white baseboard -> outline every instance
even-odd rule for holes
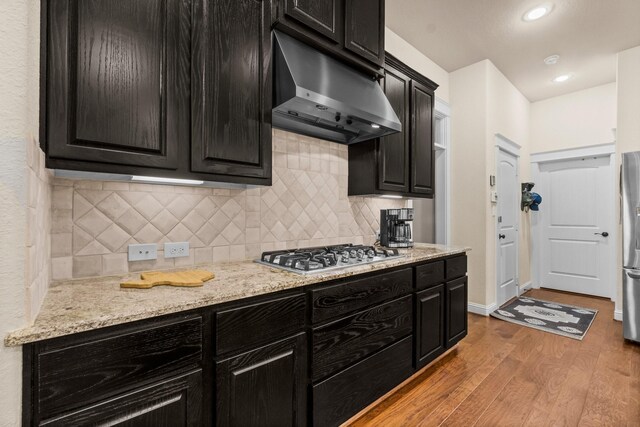
[[[622,310],[615,310],[614,313],[614,320],[619,321],[623,321],[623,314]]]
[[[521,293],[525,291],[533,288],[533,284],[532,281],[529,281],[521,285],[520,286],[520,291]]]
[[[495,302],[489,305],[488,306],[471,302],[469,302],[468,305],[468,311],[472,313],[487,316],[497,308],[497,306]]]

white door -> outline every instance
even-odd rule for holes
[[[518,236],[519,203],[520,188],[519,190],[517,158],[511,154],[498,149],[497,158],[497,168],[496,185],[498,198],[497,203],[497,303],[498,307],[518,295]]]
[[[543,198],[539,213],[542,232],[542,241],[540,257],[541,267],[541,287],[612,298],[613,282],[612,274],[615,252],[608,235],[616,231],[609,228],[613,222],[614,208],[614,191],[611,156],[607,156],[559,161],[540,164],[540,181],[539,192]]]

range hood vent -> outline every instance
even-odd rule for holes
[[[272,121],[274,127],[310,136],[346,144],[350,144],[372,139],[402,131],[402,126],[380,86],[375,80],[281,32],[274,31],[275,37],[274,69],[275,77],[275,106],[272,111]]]

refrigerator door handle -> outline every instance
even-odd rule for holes
[[[640,280],[640,274],[634,274],[630,272],[627,272],[627,275],[633,279]]]

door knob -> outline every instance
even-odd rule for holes
[[[607,232],[604,232],[600,233],[594,233],[594,235],[601,235],[603,237],[608,237],[609,233]]]
[[[507,237],[506,236],[505,234],[499,234],[499,239],[503,239]]]

